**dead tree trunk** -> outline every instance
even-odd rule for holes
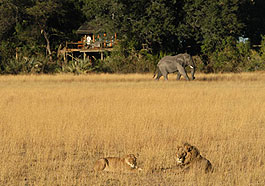
[[[49,57],[50,62],[54,61],[52,59],[52,53],[50,47],[50,42],[47,34],[45,30],[41,30],[41,34],[42,32],[43,34],[47,44],[46,47],[46,51]]]

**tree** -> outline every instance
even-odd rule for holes
[[[10,40],[9,37],[13,36],[12,35],[12,31],[16,22],[17,18],[17,9],[12,0],[2,0],[0,3],[0,48],[0,74],[2,70],[5,60],[9,58],[10,54],[11,52],[12,54],[12,48],[14,46],[9,44]]]
[[[54,14],[58,13],[58,10],[61,9],[62,4],[58,1],[50,0],[46,1],[38,0],[33,6],[26,9],[28,15],[32,16],[34,20],[33,20],[39,28],[41,35],[42,33],[46,41],[46,50],[49,56],[50,61],[52,61],[52,54],[50,46],[50,42],[48,32],[52,29],[47,26],[48,22],[48,21]]]
[[[143,44],[147,44],[153,51],[155,53],[161,50],[166,51],[174,49],[175,50],[177,49],[178,43],[176,31],[176,27],[178,26],[178,13],[181,4],[180,1],[172,0],[168,1],[164,0],[155,0],[149,1],[145,0],[141,1],[129,0],[131,1],[104,0],[100,1],[92,0],[81,0],[84,4],[83,9],[82,9],[88,20],[91,24],[96,24],[106,30],[104,31],[114,31],[119,33],[127,43],[133,43],[134,47],[141,48]]]
[[[12,28],[16,21],[16,8],[12,2],[11,0],[4,0],[0,2],[0,39],[5,35],[7,34],[10,29],[12,29]]]
[[[103,0],[99,1],[95,0],[81,0],[77,1],[73,0],[1,0],[0,5],[0,53],[1,67],[5,66],[9,60],[16,57],[19,52],[20,59],[26,57],[47,56],[50,61],[54,61],[54,52],[61,43],[67,40],[74,40],[78,37],[74,32],[78,27],[86,21],[98,28],[97,32],[106,32],[110,34],[118,33],[117,34],[121,44],[119,48],[125,58],[132,57],[134,60],[137,56],[150,55],[158,57],[166,54],[172,54],[184,52],[188,52],[192,54],[204,54],[207,63],[212,59],[213,54],[217,56],[220,51],[224,56],[228,54],[229,45],[231,44],[235,47],[239,36],[248,37],[252,44],[260,44],[261,35],[265,35],[264,21],[265,13],[264,14],[265,2],[261,0],[154,0]],[[149,50],[141,50],[143,44]],[[218,61],[222,64],[222,59]]]
[[[224,40],[228,37],[238,37],[245,25],[239,20],[237,15],[240,4],[239,0],[201,0],[185,0],[185,4],[183,8],[185,15],[182,23],[179,28],[182,34],[181,39],[184,43],[186,42],[185,46],[189,45],[190,43],[194,43],[198,46],[200,46],[201,50],[204,54],[208,54],[213,52],[220,47],[224,47],[222,44]]]
[[[90,24],[95,27],[98,32],[106,32],[112,34],[113,34],[118,31],[119,26],[121,25],[120,18],[123,14],[122,10],[123,10],[122,4],[115,0],[104,0],[100,1],[94,0],[79,0],[83,3],[82,9],[83,13],[86,17],[86,18],[89,23]]]
[[[5,29],[6,30],[8,25],[10,37],[6,37],[10,42],[14,42],[16,46],[20,48],[20,52],[25,53],[23,52],[29,53],[26,55],[40,55],[43,51],[43,45],[46,45],[46,51],[50,59],[52,55],[52,50],[58,46],[61,42],[74,37],[73,30],[78,28],[79,24],[83,21],[83,17],[80,10],[79,3],[73,0],[48,0],[50,1],[40,0],[35,1],[29,0],[20,1],[12,0],[6,0],[5,9],[6,10],[13,10],[13,17],[7,18],[12,20],[7,23]],[[8,22],[4,20],[6,19],[1,19],[0,22]],[[8,9],[6,7],[13,7]],[[9,2],[9,6],[6,5]],[[2,12],[1,10],[0,16]]]
[[[252,44],[257,45],[259,45],[262,39],[261,36],[265,34],[265,8],[265,1],[263,0],[244,0],[240,9],[240,15],[239,13],[240,18],[246,25],[246,26],[243,33],[242,31],[243,36],[249,38]]]
[[[141,16],[135,15],[132,17],[136,17],[135,22],[132,22],[132,26],[134,33],[142,43],[146,43],[152,49],[154,53],[158,53],[159,51],[170,52],[174,52],[179,50],[179,41],[178,41],[176,29],[178,25],[179,20],[178,13],[180,4],[176,1],[154,0],[150,2],[150,1],[145,2],[145,9],[141,8],[142,12],[141,11]],[[132,20],[134,19],[129,19]]]
[[[75,37],[73,30],[77,29],[84,17],[80,10],[80,3],[73,0],[60,0],[50,1],[39,0],[35,1],[29,0],[4,0],[0,2],[0,38],[1,36],[0,50],[1,68],[8,65],[9,61],[15,59],[15,54],[19,54],[17,59],[19,60],[23,59],[23,56],[29,58],[33,57],[34,58],[38,57],[42,58],[46,50],[50,61],[52,58],[53,50],[57,48],[62,41],[71,40]]]

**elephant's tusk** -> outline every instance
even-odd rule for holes
[[[194,67],[190,65],[190,69],[191,67],[193,70]]]

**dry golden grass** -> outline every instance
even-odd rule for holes
[[[227,74],[217,74],[213,75],[197,74],[195,82],[175,81],[176,75],[171,75],[167,83],[161,79],[158,83],[152,79],[152,74],[144,75],[139,74],[129,75],[90,75],[74,76],[70,75],[40,76],[0,76],[0,185],[150,185],[234,185],[265,185],[265,159],[265,72],[257,73]],[[203,155],[212,162],[214,169],[213,174],[195,174],[191,172],[186,174],[160,173],[152,173],[152,170],[174,165],[174,154],[177,146],[186,141],[198,147]],[[97,159],[106,156],[122,156],[129,153],[139,153],[138,165],[145,170],[139,174],[102,174],[96,175],[91,172],[93,164]]]

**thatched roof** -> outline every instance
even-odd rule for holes
[[[101,32],[104,30],[98,26],[93,25],[87,22],[84,23],[84,24],[80,26],[76,32],[78,34],[89,34]]]

